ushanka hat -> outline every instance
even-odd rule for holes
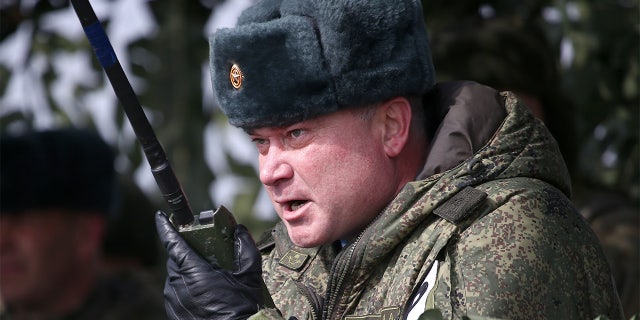
[[[39,131],[32,131],[20,134],[2,133],[0,137],[0,214],[20,214],[29,210],[63,210],[76,213],[95,212],[107,215],[111,213],[115,194],[116,173],[114,167],[114,153],[110,146],[95,132],[83,129],[67,128]]]
[[[210,65],[214,92],[219,104],[232,125],[247,129],[272,126],[284,126],[343,109],[379,102],[399,95],[422,94],[434,85],[434,72],[420,0],[262,0],[242,13],[235,28],[218,29],[210,39],[211,58]]]

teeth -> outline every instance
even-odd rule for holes
[[[294,211],[301,207],[306,202],[302,201],[292,201],[290,205],[292,211]]]

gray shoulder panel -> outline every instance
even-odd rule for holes
[[[469,186],[467,186],[441,205],[434,209],[433,213],[453,223],[457,223],[461,221],[474,211],[484,200],[488,195],[484,192]]]

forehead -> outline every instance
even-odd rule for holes
[[[344,129],[348,129],[350,127],[354,127],[356,118],[361,118],[361,110],[353,108],[349,109],[341,110],[331,113],[315,117],[311,119],[294,123],[290,125],[277,127],[264,127],[245,129],[245,132],[251,135],[261,135],[267,133],[287,132],[296,129],[318,129],[325,128],[348,127]]]

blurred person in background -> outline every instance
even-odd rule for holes
[[[102,250],[109,218],[118,207],[120,194],[117,175],[114,169],[114,152],[95,132],[69,128],[24,133],[16,135],[5,133],[0,137],[0,294],[4,308],[1,319],[165,319],[160,291],[132,277],[119,277],[116,272],[105,272]]]
[[[640,208],[622,193],[610,190],[586,177],[580,165],[580,146],[577,134],[574,104],[563,91],[556,60],[551,47],[543,31],[531,24],[519,23],[505,18],[495,19],[458,21],[454,24],[432,31],[431,44],[435,67],[441,80],[468,79],[489,85],[500,90],[510,90],[518,95],[537,118],[541,119],[557,141],[572,178],[572,200],[595,232],[602,243],[610,265],[626,316],[640,313]]]
[[[153,277],[149,280],[162,284],[164,275],[164,264],[161,247],[157,239],[153,213],[162,205],[159,201],[155,201],[144,193],[130,176],[120,174],[118,178],[120,195],[116,201],[118,208],[109,218],[102,246],[104,271],[124,277]]]

